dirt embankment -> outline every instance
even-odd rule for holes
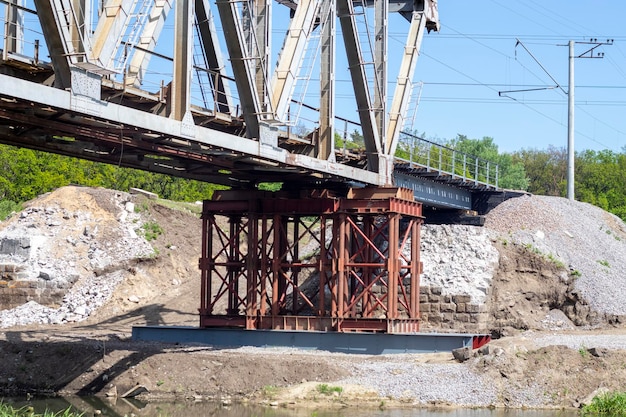
[[[541,254],[531,246],[500,238],[491,239],[500,255],[486,302],[489,307],[489,331],[507,336],[493,342],[491,351],[462,364],[455,362],[450,354],[369,357],[292,351],[265,351],[257,349],[215,350],[207,347],[141,343],[129,340],[132,325],[197,325],[199,300],[198,260],[200,256],[201,222],[196,214],[163,206],[145,198],[111,191],[68,187],[30,203],[27,216],[17,215],[0,230],[17,230],[48,238],[49,251],[32,251],[24,271],[37,275],[30,280],[45,280],[38,272],[44,269],[61,279],[63,274],[53,268],[54,260],[65,260],[75,283],[93,282],[91,289],[79,293],[85,298],[113,280],[119,280],[102,306],[93,306],[93,298],[85,307],[94,307],[86,319],[71,322],[72,315],[57,324],[30,324],[0,328],[0,391],[5,395],[44,392],[119,395],[136,386],[145,387],[144,398],[172,397],[198,399],[236,397],[288,403],[325,400],[335,404],[356,403],[419,406],[435,404],[528,407],[574,407],[599,388],[620,389],[626,385],[626,342],[603,351],[605,340],[617,340],[626,334],[617,317],[589,307],[568,265],[552,261],[546,250]],[[567,347],[541,344],[542,339],[555,332],[562,336],[574,332],[581,342]],[[144,244],[134,237],[145,238],[146,225],[159,227],[148,254],[134,254],[132,245]],[[345,387],[341,394],[322,396],[317,386],[323,383]],[[108,248],[117,254],[104,266],[92,259]],[[69,296],[57,298],[48,308],[63,308]],[[55,207],[62,220],[44,218],[54,214],[50,207]],[[598,336],[590,343],[583,340],[589,335]],[[76,229],[74,236],[58,232]],[[477,392],[460,392],[467,385]],[[59,235],[65,244],[52,244]],[[126,239],[126,247],[119,248],[120,239]],[[74,254],[84,246],[86,255]],[[33,226],[17,227],[27,221]]]

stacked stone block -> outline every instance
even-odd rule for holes
[[[488,330],[487,325],[488,313],[486,305],[478,303],[472,302],[471,296],[467,294],[443,295],[441,287],[431,286],[422,286],[420,289],[420,307],[421,323],[420,327],[422,331],[463,332],[484,332]]]
[[[60,303],[68,289],[72,283],[65,281],[51,280],[47,274],[42,273],[37,277],[30,277],[21,265],[10,263],[4,263],[0,265],[0,310],[14,308],[23,304],[29,301],[34,301],[40,304],[50,306]]]

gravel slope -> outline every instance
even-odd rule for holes
[[[503,239],[530,247],[537,252],[561,262],[579,277],[575,279],[575,287],[594,310],[601,313],[616,315],[626,315],[626,234],[626,225],[619,218],[592,205],[557,197],[537,196],[525,196],[508,200],[491,211],[484,227],[494,232],[494,238]]]

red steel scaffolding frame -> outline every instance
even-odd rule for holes
[[[417,332],[419,328],[420,227],[423,221],[421,204],[414,201],[411,190],[393,188],[351,190],[347,197],[329,197],[327,192],[317,193],[323,197],[281,198],[280,194],[227,192],[217,192],[213,200],[204,201],[202,219],[201,293],[200,327],[232,327],[258,329],[336,331],[372,331],[394,333]]]

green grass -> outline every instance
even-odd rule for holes
[[[144,236],[147,241],[151,241],[157,239],[163,232],[163,230],[160,225],[159,225],[155,222],[147,222],[142,225],[142,228],[144,232]]]
[[[610,392],[594,397],[591,403],[583,407],[582,412],[582,416],[603,416],[622,417],[626,416],[626,392]]]
[[[608,268],[610,268],[610,265],[608,261],[606,260],[598,260],[598,262],[599,264]]]
[[[316,388],[317,392],[321,394],[328,395],[333,395],[331,394],[336,393],[340,394],[343,390],[343,388],[338,386],[330,386],[326,384],[318,384]]]
[[[267,385],[262,388],[262,395],[266,397],[272,399],[278,394],[279,390],[280,389],[276,386],[272,385]]]
[[[565,267],[564,263],[560,260],[554,255],[550,253],[550,254],[547,255],[547,259],[553,263],[557,268],[563,268]]]
[[[83,413],[78,413],[71,410],[71,408],[67,408],[66,410],[55,412],[50,411],[46,411],[41,414],[34,413],[34,408],[27,406],[19,408],[15,408],[10,405],[0,402],[0,417],[78,417],[83,416]]]
[[[189,202],[179,202],[161,199],[157,199],[158,204],[171,209],[180,211],[185,212],[190,212],[196,216],[200,216],[202,212],[202,204],[198,204]]]

